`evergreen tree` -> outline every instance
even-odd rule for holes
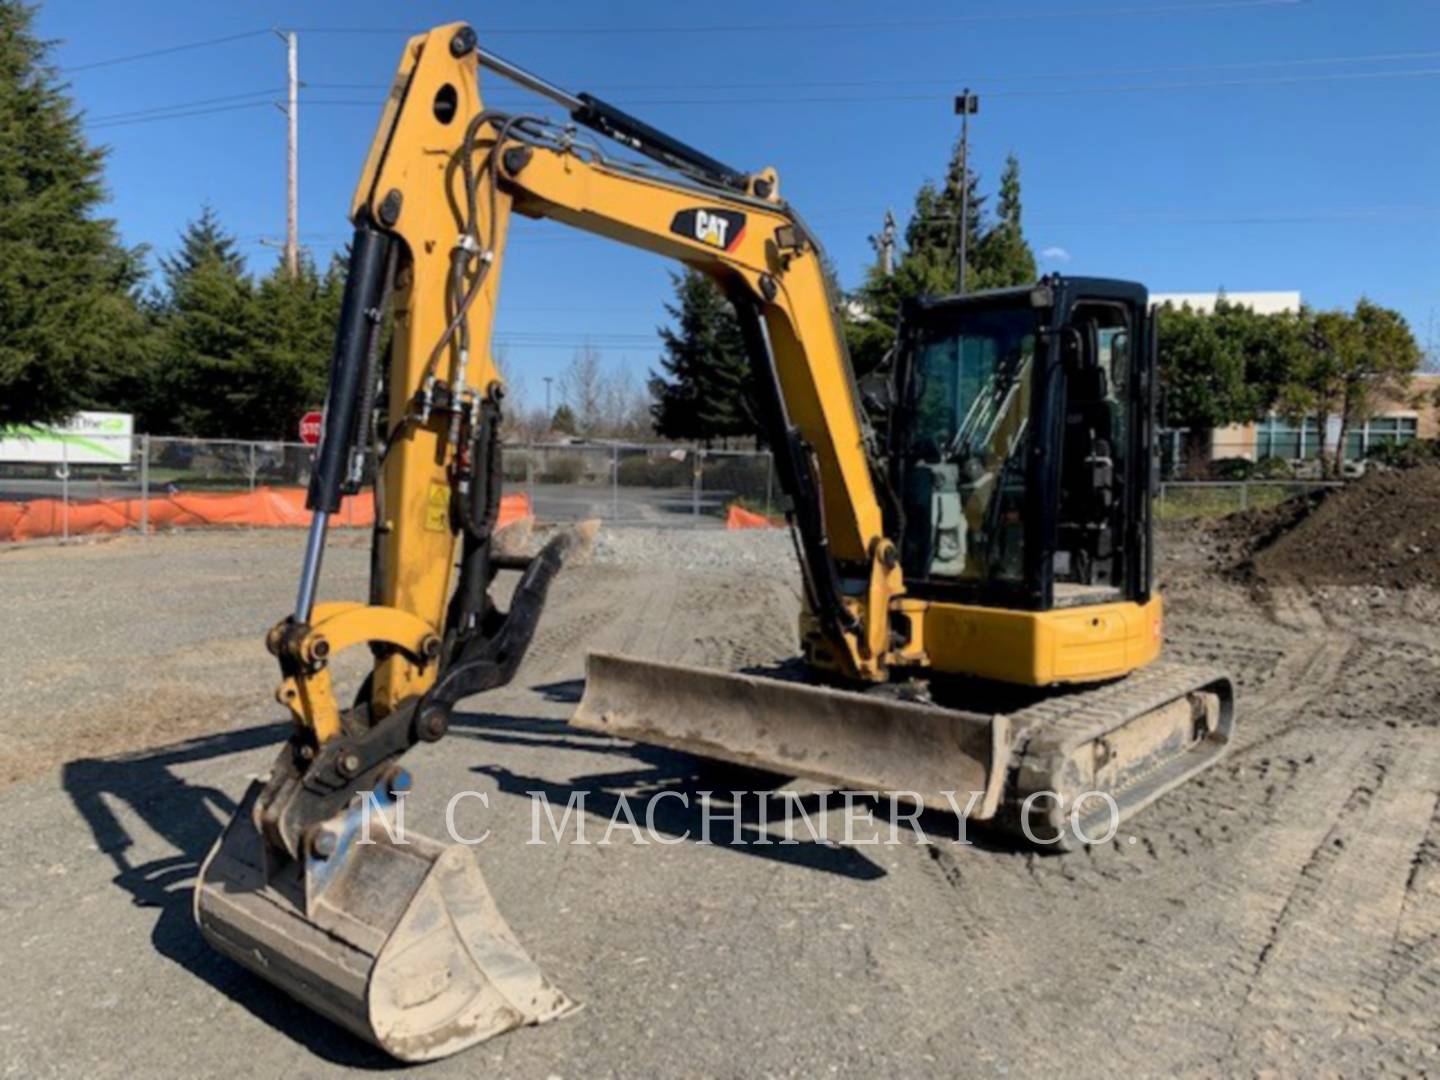
[[[711,279],[688,268],[681,274],[672,276],[676,301],[665,308],[676,325],[659,328],[665,354],[660,361],[663,374],[653,374],[649,381],[655,430],[664,438],[710,442],[715,439],[750,435],[756,431],[755,412],[749,400],[749,371],[739,327],[732,307]]]
[[[904,244],[890,276],[877,261],[854,296],[861,314],[847,314],[844,326],[853,366],[862,375],[878,366],[894,342],[894,330],[904,298],[945,295],[958,292],[960,197],[964,186],[970,190],[967,218],[967,289],[1020,284],[1036,279],[1034,256],[1022,233],[1019,161],[1011,154],[1002,177],[998,220],[989,228],[984,227],[985,197],[980,193],[974,169],[964,170],[958,143],[951,156],[943,188],[927,180],[916,194],[913,210],[904,233]]]
[[[344,266],[333,264],[324,276],[318,273],[310,259],[302,258],[293,281],[281,261],[254,289],[248,343],[236,357],[230,385],[229,412],[238,437],[293,439],[301,416],[308,410],[322,406],[326,390],[330,358],[343,290]]]
[[[578,433],[578,425],[575,415],[568,405],[562,403],[555,411],[550,420],[549,429],[554,432],[573,436]]]
[[[218,263],[225,271],[242,276],[245,272],[244,258],[239,254],[236,239],[224,229],[214,208],[207,204],[202,206],[200,217],[190,222],[182,236],[180,248],[172,255],[159,259],[168,293],[174,297],[179,283],[202,268],[207,263]]]
[[[142,411],[143,427],[150,432],[238,438],[260,434],[249,411],[255,399],[249,349],[256,334],[255,290],[236,251],[234,238],[225,232],[208,206],[184,231],[178,253],[162,262],[165,290],[156,303],[162,339],[150,370]]]
[[[102,182],[103,150],[88,146],[69,98],[61,89],[48,58],[48,47],[32,34],[33,8],[17,0],[0,0],[0,425],[57,420],[84,406],[107,406],[137,374],[144,346],[145,324],[133,294],[142,276],[142,251],[121,246],[113,222],[93,215],[104,197]]]
[[[1037,269],[1034,255],[1023,235],[1019,163],[1013,152],[1007,158],[1000,182],[996,222],[984,234],[974,249],[973,269],[975,286],[979,288],[997,288],[1027,284],[1037,280]]]

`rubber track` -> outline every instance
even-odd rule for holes
[[[1231,683],[1228,675],[1219,669],[1163,660],[1107,685],[1061,694],[1009,714],[1014,736],[1006,801],[996,823],[1009,832],[1020,830],[1020,807],[1028,793],[1056,789],[1058,785],[1050,776],[1055,764],[1073,749],[1103,736],[1158,708],[1219,683]],[[1120,792],[1121,822],[1193,773],[1162,786],[1132,807]],[[1162,759],[1144,775],[1131,777],[1124,792],[1132,792],[1144,784],[1147,778],[1177,759]],[[1215,753],[1205,767],[1210,767],[1221,758]]]

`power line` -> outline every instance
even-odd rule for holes
[[[1174,64],[1133,68],[1106,68],[1016,73],[966,75],[971,83],[1045,81],[1070,78],[1080,79],[1137,76],[1172,73],[1201,73],[1215,71],[1253,70],[1274,67],[1296,67],[1428,60],[1440,57],[1440,50],[1240,61],[1205,64]],[[680,89],[685,90],[766,89],[860,89],[878,86],[931,86],[949,88],[954,80],[872,80],[711,83],[604,84],[597,89],[609,91]],[[384,90],[388,87],[378,84],[344,88]]]
[[[101,123],[136,118],[183,109],[192,109],[216,104],[233,102],[258,97],[267,97],[284,92],[283,88],[266,88],[266,89],[157,106],[117,113],[107,114],[86,118],[92,123]]]
[[[1376,79],[1432,77],[1440,74],[1440,67],[1397,71],[1367,72],[1344,72],[1246,79],[1162,82],[1105,86],[1084,86],[1038,89],[987,91],[986,96],[1008,98],[1051,96],[1068,96],[1084,93],[1135,93],[1157,91],[1246,87]],[[827,104],[862,105],[866,104],[950,101],[954,94],[924,94],[851,96],[820,95],[789,98],[740,98],[682,99],[678,98],[626,99],[619,103],[627,107],[682,106],[806,105]]]
[[[1434,77],[1440,69],[1413,69],[1399,71],[1341,72],[1231,80],[1183,81],[1127,85],[990,91],[988,96],[1013,97],[1067,95],[1075,93],[1138,92],[1374,79]],[[1333,64],[1374,63],[1440,57],[1440,50],[1250,61],[1218,64],[981,76],[975,76],[975,82],[1041,80],[1135,75],[1165,71],[1212,71]],[[91,126],[123,126],[123,122],[209,115],[205,106],[282,93],[284,88],[267,89],[175,103],[88,118]],[[929,81],[864,81],[788,82],[732,84],[705,84],[691,87],[698,90],[749,89],[861,88],[874,85],[947,85]],[[949,98],[949,93],[869,96],[821,95],[785,99],[766,98],[764,104],[848,104],[922,102]],[[703,106],[754,104],[753,99],[712,98],[698,99],[656,98],[627,100],[621,103],[631,106]],[[377,107],[382,101],[377,99],[304,99],[307,105],[344,107]],[[306,83],[306,90],[371,89],[380,92],[389,86],[352,83]],[[659,89],[680,84],[604,84],[606,92],[627,89]],[[503,99],[487,102],[498,107],[528,107],[533,102]]]
[[[771,23],[714,25],[706,27],[683,26],[593,27],[487,27],[486,36],[684,34],[781,31],[867,31],[898,30],[989,22],[1023,21],[1197,13],[1241,9],[1299,7],[1309,0],[1201,0],[1197,2],[1136,6],[1122,6],[1080,10],[1044,9],[1029,11],[1000,11],[925,19],[815,23]],[[266,27],[58,68],[61,74],[80,73],[214,47],[273,33],[273,28]],[[330,26],[290,28],[295,31],[322,34],[413,35],[415,27],[358,27]]]
[[[1431,78],[1440,74],[1439,67],[1392,71],[1366,72],[1343,72],[1248,79],[1204,80],[1013,90],[987,91],[986,97],[1014,98],[1068,96],[1079,94],[1134,93],[1273,86],[1396,79]],[[732,98],[624,98],[614,103],[621,107],[715,107],[825,105],[859,106],[881,104],[928,103],[952,100],[953,94],[934,93],[928,94],[872,95],[861,96],[819,95],[796,97]],[[325,107],[377,107],[382,101],[377,99],[307,99],[308,104]],[[534,101],[488,100],[487,105],[503,108],[530,108]]]
[[[990,97],[1022,97],[1118,92],[1123,93],[1205,88],[1248,87],[1381,79],[1433,77],[1440,74],[1440,68],[1369,72],[1345,72],[1248,79],[1176,82],[1038,90],[1014,90],[989,92]]]
[[[1206,64],[1168,65],[1131,68],[1115,68],[972,75],[967,76],[972,83],[1047,81],[1070,78],[1079,79],[1125,77],[1173,73],[1196,73],[1260,69],[1274,67],[1296,67],[1397,62],[1440,58],[1440,50],[1240,61]],[[863,89],[871,87],[951,87],[953,80],[868,80],[847,80],[704,83],[601,83],[593,88],[602,92],[673,90],[704,91],[810,89]],[[307,88],[318,90],[370,90],[381,92],[391,89],[388,83],[321,83],[306,83]]]
[[[1196,2],[1119,6],[1085,9],[1036,9],[1028,11],[998,11],[920,19],[894,19],[875,21],[737,23],[733,24],[568,27],[563,25],[546,27],[485,27],[484,37],[517,36],[607,36],[649,34],[681,34],[691,36],[721,33],[846,31],[888,31],[993,22],[1030,21],[1204,13],[1229,10],[1300,7],[1309,0],[1200,0]],[[295,28],[301,32],[320,34],[411,34],[413,29],[347,26],[313,26]]]
[[[65,75],[104,68],[170,55],[177,53],[211,47],[251,38],[270,33],[271,29],[264,28],[235,34],[175,45],[83,64],[62,67],[58,70]]]
[[[232,105],[175,112],[165,114],[102,122],[95,122],[88,125],[92,130],[122,127],[190,117],[203,116],[249,109],[271,107],[273,103],[266,101],[258,101]]]
[[[1318,209],[1302,213],[1284,213],[1264,211],[1241,211],[1226,213],[1200,213],[1166,209],[1102,212],[1079,218],[1062,216],[1026,215],[1026,223],[1051,225],[1170,224],[1275,224],[1345,222],[1414,222],[1440,219],[1440,205],[1434,206],[1385,206]],[[847,208],[807,215],[813,220],[853,221],[874,219],[878,211]],[[942,216],[910,218],[908,223],[946,225],[954,223],[954,216]]]
[[[1409,78],[1429,78],[1440,76],[1440,67],[1392,71],[1370,72],[1346,72],[1250,79],[1190,81],[1019,90],[989,91],[986,96],[1011,98],[1063,96],[1085,93],[1139,93],[1161,91],[1250,87]],[[686,99],[672,98],[626,99],[617,103],[623,107],[712,106],[734,107],[756,104],[771,106],[796,105],[843,105],[892,104],[949,100],[952,94],[932,94],[852,96],[821,95],[791,98],[724,98]],[[123,126],[133,123],[197,116],[269,103],[256,101],[248,105],[214,109],[190,108],[212,101],[228,101],[281,92],[277,90],[266,90],[94,117],[87,122],[93,127]],[[384,102],[379,99],[303,99],[309,106],[377,108]],[[533,101],[490,100],[486,104],[503,108],[532,107]]]

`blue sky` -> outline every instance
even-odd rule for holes
[[[284,226],[284,118],[274,105],[284,81],[285,49],[266,27],[300,27],[301,238],[322,261],[349,233],[344,213],[406,31],[467,17],[486,47],[572,90],[592,90],[738,168],[777,167],[785,193],[815,227],[850,287],[873,256],[867,240],[889,206],[904,214],[920,181],[941,175],[957,128],[950,98],[966,84],[982,95],[971,151],[987,191],[1009,150],[1021,158],[1027,235],[1048,269],[1138,279],[1156,291],[1294,289],[1316,306],[1350,305],[1362,293],[1402,310],[1423,342],[1440,339],[1440,6],[1432,0],[982,0],[962,4],[794,0],[784,5],[738,0],[716,7],[662,2],[478,4],[116,2],[49,0],[38,17],[95,139],[109,146],[110,209],[127,241],[165,252],[206,201],[244,242],[252,269],[268,269]],[[583,340],[640,375],[653,363],[668,285],[666,262],[554,226],[527,223],[514,231],[505,269],[499,330],[517,388],[533,404]],[[121,64],[113,58],[233,35],[238,39]],[[520,103],[518,90],[484,84],[493,102]]]

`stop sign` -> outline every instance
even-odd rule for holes
[[[314,446],[320,443],[323,424],[323,413],[319,411],[310,411],[302,416],[299,426],[299,437],[304,444]]]

